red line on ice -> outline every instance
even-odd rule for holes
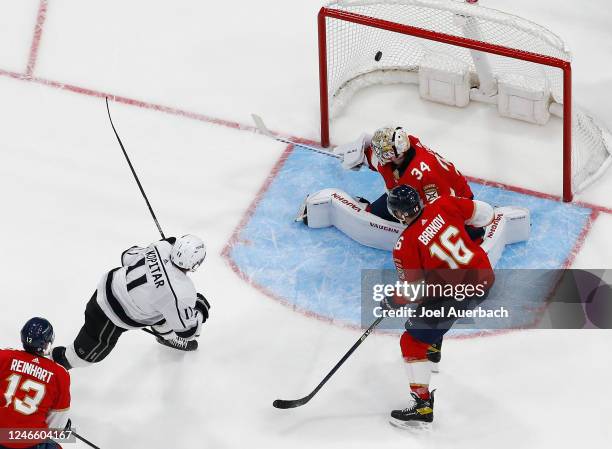
[[[587,237],[589,233],[592,228],[595,221],[598,217],[602,211],[593,208],[585,226],[578,237],[573,248],[567,258],[564,264],[563,263],[563,268],[570,268],[575,260],[576,257],[582,248]]]
[[[560,202],[563,202],[562,197],[533,190],[503,183],[470,176],[466,176],[467,180],[488,186],[497,187],[507,190],[549,200]],[[572,204],[594,210],[603,213],[612,214],[612,208],[607,207],[586,202],[575,201],[570,204]]]
[[[25,76],[29,78],[32,77],[37,61],[41,38],[46,18],[48,6],[48,0],[40,0],[31,46]]]
[[[4,70],[0,69],[0,75],[9,77],[15,79],[31,82],[62,90],[97,98],[103,98],[107,97],[111,100],[120,103],[144,109],[157,111],[173,115],[222,126],[234,129],[252,131],[256,131],[256,127],[249,125],[243,125],[239,123],[181,109],[163,105],[130,98],[116,95],[106,92],[85,88],[78,86],[35,77],[30,77],[24,74]]]

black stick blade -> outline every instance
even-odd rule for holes
[[[301,406],[305,404],[309,401],[309,397],[299,399],[295,400],[286,400],[278,399],[273,402],[273,406],[276,408],[280,409],[284,409],[295,408]]]

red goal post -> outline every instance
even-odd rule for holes
[[[359,25],[411,36],[454,46],[547,66],[562,69],[563,77],[563,200],[567,202],[571,201],[573,196],[572,187],[572,69],[571,62],[558,58],[509,47],[417,27],[407,24],[394,22],[349,11],[334,8],[322,7],[318,15],[319,68],[320,90],[321,146],[328,147],[330,143],[329,132],[330,115],[329,110],[328,57],[328,36],[327,23],[329,19],[333,19]]]

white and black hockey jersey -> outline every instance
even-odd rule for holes
[[[97,289],[97,302],[106,315],[116,326],[126,329],[134,329],[152,325],[165,324],[164,327],[173,330],[179,336],[186,338],[192,337],[196,331],[198,323],[195,307],[197,295],[193,282],[177,267],[170,260],[172,245],[163,239],[144,248],[133,246],[122,254],[122,267],[113,269],[102,278]]]

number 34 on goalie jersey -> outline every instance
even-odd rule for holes
[[[480,245],[472,241],[465,229],[465,224],[474,214],[474,202],[468,199],[448,196],[439,198],[425,207],[421,215],[411,225],[406,228],[398,240],[393,252],[394,261],[401,280],[414,281],[423,278],[422,270],[428,271],[438,269],[477,269],[492,270],[488,257]]]

